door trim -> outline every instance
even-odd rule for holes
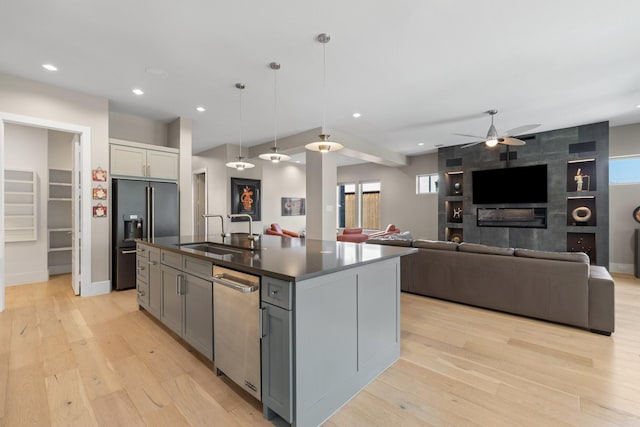
[[[79,135],[82,151],[82,160],[81,207],[86,214],[82,216],[82,238],[81,251],[82,255],[81,268],[81,281],[84,285],[80,290],[80,295],[84,296],[83,288],[90,291],[91,277],[91,215],[87,214],[91,211],[91,133],[90,127],[33,117],[3,112],[0,112],[0,192],[4,201],[4,173],[5,123],[30,126],[61,131]],[[4,230],[4,223],[3,219],[0,223],[0,312],[4,311],[5,307],[5,253]],[[0,218],[4,218],[4,203],[0,203]]]

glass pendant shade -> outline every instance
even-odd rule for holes
[[[281,153],[279,153],[277,147],[276,148],[275,146],[270,148],[270,153],[259,154],[259,158],[270,161],[273,163],[278,163],[281,161],[286,161],[291,159],[292,158],[288,155]]]
[[[225,166],[239,170],[239,171],[255,167],[255,165],[251,163],[247,162],[244,161],[244,157],[242,156],[238,156],[236,161],[226,163]]]
[[[322,153],[326,153],[332,151],[337,151],[345,147],[341,144],[330,140],[330,135],[326,134],[319,135],[320,140],[316,142],[310,143],[305,145],[305,148],[312,151],[318,151]]]

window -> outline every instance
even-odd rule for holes
[[[421,175],[416,175],[416,194],[421,194],[438,193],[438,184],[439,178],[438,174],[425,174]]]
[[[370,183],[361,183],[361,203],[362,219],[361,224],[364,229],[380,229],[380,182],[372,182]]]
[[[610,184],[640,183],[640,156],[626,156],[620,157],[610,158],[609,165],[609,180]]]
[[[380,225],[380,182],[369,182],[367,183],[361,183],[357,185],[352,183],[346,184],[339,184],[337,187],[337,226],[343,228],[352,228],[379,229]]]

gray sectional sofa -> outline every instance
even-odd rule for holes
[[[376,239],[367,241],[367,244],[382,244],[418,247],[417,253],[402,257],[401,264],[401,286],[403,291],[550,321],[579,327],[601,334],[610,335],[614,330],[614,283],[608,271],[603,267],[590,265],[588,256],[583,253],[561,253],[509,248],[501,248],[471,243],[459,243],[423,240],[397,240]]]

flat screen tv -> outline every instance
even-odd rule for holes
[[[547,203],[547,164],[531,166],[472,171],[473,204],[479,204],[537,203]]]

